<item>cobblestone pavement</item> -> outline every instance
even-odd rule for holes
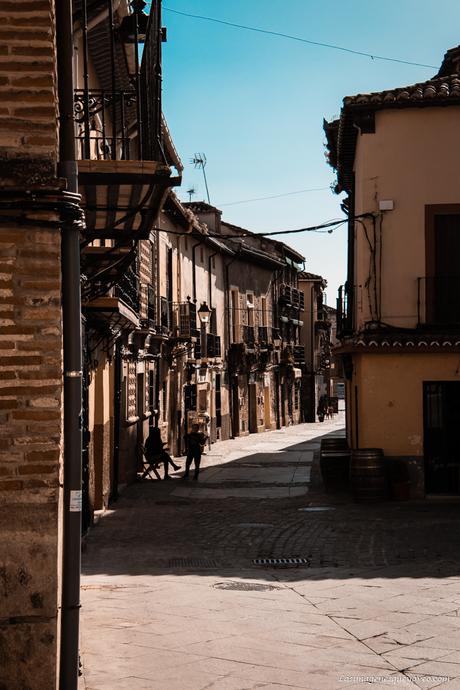
[[[198,482],[181,480],[182,470],[169,482],[143,481],[128,489],[112,511],[108,511],[88,536],[84,558],[82,626],[83,690],[180,690],[276,688],[383,688],[387,687],[460,689],[460,505],[447,502],[417,502],[356,505],[347,494],[324,494],[319,477],[317,457],[321,435],[341,433],[342,416],[321,424],[308,424],[215,444],[203,458],[203,469]],[[255,558],[305,558],[301,568],[267,568],[254,564]]]

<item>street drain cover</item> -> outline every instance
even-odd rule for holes
[[[210,568],[215,568],[219,567],[217,561],[211,559],[195,558],[174,558],[169,560],[169,568],[199,568],[203,569]]]
[[[216,583],[213,588],[225,590],[250,591],[268,591],[273,590],[280,589],[280,587],[269,585],[254,583],[237,582],[233,581],[234,582],[226,582]]]
[[[286,567],[284,568],[293,567],[308,566],[311,564],[307,558],[293,557],[288,557],[286,558],[261,558],[253,559],[253,564],[255,565],[267,567]]]

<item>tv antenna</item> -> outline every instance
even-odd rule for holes
[[[193,158],[191,159],[191,163],[194,165],[195,169],[202,169],[205,184],[208,202],[210,205],[210,198],[205,169],[207,162],[206,157],[204,153],[195,153]]]
[[[192,196],[196,194],[196,190],[194,187],[190,187],[190,188],[186,190],[186,192],[189,196],[189,204],[192,200]]]

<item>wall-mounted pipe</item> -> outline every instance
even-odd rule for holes
[[[80,599],[82,467],[82,440],[81,417],[82,393],[82,354],[80,280],[80,239],[81,225],[74,219],[64,219],[61,241],[63,340],[64,392],[64,487],[62,581],[61,604],[60,690],[77,690],[79,665],[79,621]],[[78,187],[75,143],[73,94],[73,24],[71,0],[62,0],[56,3],[56,27],[58,90],[60,135],[58,175],[67,180],[67,188],[70,193],[76,194]]]
[[[195,304],[197,300],[196,291],[196,255],[195,251],[197,247],[203,244],[202,239],[193,245],[192,250],[192,279],[193,293],[192,297]]]
[[[213,307],[212,302],[212,271],[211,273],[212,265],[212,260],[218,253],[219,252],[215,252],[211,254],[210,254],[208,258],[208,302],[209,306],[212,310]]]

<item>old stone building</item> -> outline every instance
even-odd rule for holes
[[[0,259],[1,347],[0,376],[0,524],[2,545],[0,559],[0,688],[55,688],[59,645],[59,607],[60,551],[63,499],[61,487],[64,440],[63,415],[63,318],[68,318],[61,307],[64,268],[70,268],[67,258],[61,255],[61,237],[79,217],[78,200],[68,192],[59,168],[58,109],[58,85],[56,77],[56,18],[53,0],[36,2],[0,2],[0,21],[2,41],[0,52]]]
[[[326,377],[329,369],[330,359],[330,322],[326,315],[324,300],[324,293],[327,283],[322,276],[304,271],[299,276],[300,289],[303,295],[303,308],[300,315],[303,324],[301,330],[301,343],[304,349],[305,357],[302,369],[302,405],[304,417],[304,421],[313,422],[317,419],[318,404],[321,398],[330,394]]]
[[[84,395],[84,442],[83,454],[85,524],[90,523],[93,510],[105,508],[123,486],[134,481],[142,460],[142,446],[152,419],[157,420],[162,357],[169,324],[164,323],[160,290],[156,275],[160,247],[155,222],[171,187],[179,183],[182,166],[161,113],[161,6],[156,2],[148,18],[139,4],[130,15],[128,3],[112,4],[82,1],[74,5],[75,34],[73,60],[76,75],[75,110],[79,190],[85,212],[86,225],[82,241],[82,302],[85,328]],[[141,42],[143,46],[141,61],[138,54]]]
[[[181,181],[182,165],[161,111],[161,2],[152,3],[148,17],[141,2],[21,0],[0,0],[0,32],[6,43],[0,50],[0,259],[1,349],[0,374],[0,514],[3,546],[0,561],[0,689],[76,690],[78,666],[80,539],[97,510],[104,510],[138,474],[143,462],[143,445],[151,427],[158,426],[173,455],[185,454],[184,437],[195,421],[208,433],[211,442],[297,423],[302,419],[301,366],[305,356],[300,337],[303,296],[298,284],[304,257],[290,247],[222,221],[220,211],[206,204],[182,204],[173,190]]]
[[[159,249],[157,275],[163,320],[168,326],[167,348],[168,356],[163,362],[161,374],[161,392],[158,408],[158,423],[171,450],[176,456],[185,454],[185,437],[194,422],[208,435],[211,443],[219,439],[228,439],[231,433],[230,426],[226,361],[227,337],[225,315],[226,294],[223,275],[225,261],[232,252],[221,242],[210,234],[207,227],[171,193],[166,202],[159,221],[158,241]]]
[[[459,392],[459,310],[458,306],[460,210],[457,176],[459,145],[457,134],[460,100],[460,46],[448,51],[436,76],[424,82],[385,91],[344,98],[340,119],[325,125],[331,165],[337,170],[337,190],[346,192],[349,217],[347,282],[341,293],[338,328],[346,377],[348,438],[352,448],[382,448],[393,473],[410,481],[411,496],[460,493],[460,464],[457,447],[457,432],[460,421]]]
[[[3,92],[0,113],[0,202],[3,310],[1,379],[2,414],[0,484],[3,548],[0,569],[5,596],[0,603],[0,686],[7,688],[76,688],[78,665],[78,624],[81,512],[83,498],[84,526],[89,524],[94,509],[105,507],[121,485],[135,479],[138,463],[138,446],[148,424],[152,374],[156,367],[157,340],[162,338],[155,319],[154,260],[156,249],[155,221],[170,188],[179,182],[181,165],[161,114],[161,26],[159,2],[146,17],[140,3],[133,12],[126,3],[46,2],[0,3],[0,14],[7,47],[0,52],[0,88]],[[140,62],[139,43],[144,43],[143,58]]]
[[[300,311],[303,297],[298,288],[298,276],[303,264],[303,256],[283,243],[263,237],[223,220],[221,210],[202,202],[193,202],[185,205],[194,211],[232,252],[233,256],[226,262],[224,274],[227,297],[225,318],[227,323],[229,400],[233,435],[238,436],[272,429],[299,422],[301,418],[300,393],[301,369],[296,365],[302,361],[303,349],[300,345]]]

